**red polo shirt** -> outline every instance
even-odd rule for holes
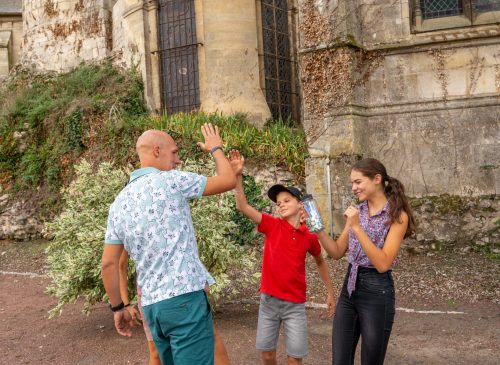
[[[314,256],[318,256],[321,252],[321,248],[317,236],[310,233],[304,223],[297,230],[285,220],[276,218],[266,214],[262,214],[262,219],[257,230],[265,235],[260,292],[274,296],[283,300],[298,303],[304,303],[306,300],[306,284],[305,261],[307,252]]]

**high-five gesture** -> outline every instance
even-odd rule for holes
[[[231,150],[229,153],[229,158],[231,166],[233,170],[233,172],[236,176],[241,175],[243,174],[244,164],[244,158],[240,153],[239,151],[235,150]]]
[[[204,142],[198,142],[197,144],[203,151],[207,153],[211,151],[215,147],[222,147],[223,143],[220,136],[218,126],[215,126],[210,123],[206,123],[202,125],[201,130],[204,138]]]

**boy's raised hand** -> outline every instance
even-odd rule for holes
[[[231,150],[229,153],[229,158],[231,166],[233,170],[233,173],[237,176],[242,175],[244,167],[244,158],[240,153],[239,151],[235,150]]]

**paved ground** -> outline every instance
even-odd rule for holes
[[[81,313],[81,302],[66,307],[62,315],[51,320],[47,319],[47,311],[54,306],[56,300],[43,293],[49,281],[48,277],[10,274],[6,272],[40,271],[43,266],[43,255],[32,248],[29,254],[22,254],[23,248],[5,245],[0,247],[0,318],[0,364],[46,364],[69,365],[146,364],[147,352],[142,331],[138,328],[131,339],[122,338],[114,331],[111,314],[105,304],[101,305],[88,317]],[[398,310],[385,364],[497,364],[500,357],[500,307],[495,299],[481,298],[473,302],[437,300],[433,302],[414,294],[404,292],[397,299]],[[257,312],[256,304],[222,304],[217,315],[217,326],[226,344],[232,363],[236,365],[248,365],[259,364],[258,355],[254,348]],[[309,309],[310,355],[304,364],[318,365],[331,364],[331,322],[323,318],[323,309]],[[402,308],[436,310],[444,313],[406,313]],[[279,344],[280,363],[284,365],[283,343]],[[460,314],[446,313],[451,311],[464,312]],[[15,257],[16,265],[11,264]]]

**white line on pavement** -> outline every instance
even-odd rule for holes
[[[428,310],[417,310],[406,308],[396,308],[396,310],[401,311],[406,313],[410,313],[429,314],[465,314],[465,312],[457,311],[448,311]]]
[[[37,274],[38,273],[22,272],[14,272],[0,271],[0,275],[11,275],[26,276],[31,278],[40,277],[44,278],[48,277],[47,275]]]
[[[465,312],[455,311],[449,311],[427,310],[418,310],[406,308],[399,307],[395,310],[407,313],[428,314],[465,314]],[[13,275],[26,276],[32,278],[40,277],[41,278],[45,278],[49,276],[40,274],[27,272],[14,272],[0,271],[0,275]],[[305,304],[307,308],[325,309],[327,308],[326,304],[317,303],[311,302],[306,302]],[[241,303],[248,304],[256,304],[257,302],[250,300],[242,300]]]
[[[427,310],[418,310],[406,308],[399,307],[395,310],[407,313],[429,314],[465,314],[465,312],[453,311],[449,311]],[[327,308],[326,304],[315,303],[311,302],[306,302],[306,307],[311,308],[316,308],[325,309]]]

